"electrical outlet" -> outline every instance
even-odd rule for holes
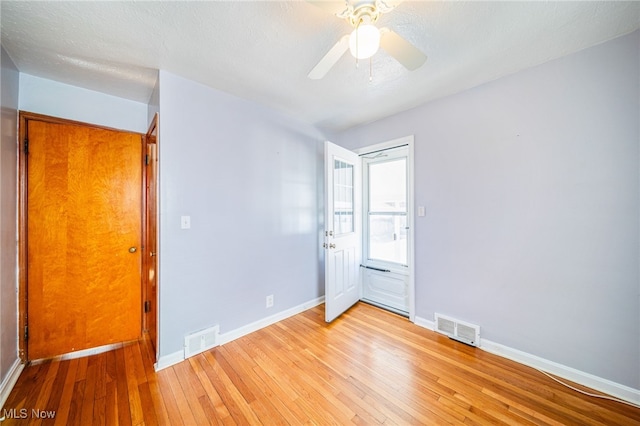
[[[268,295],[266,298],[266,307],[268,308],[273,307],[274,303],[274,296],[272,295]]]

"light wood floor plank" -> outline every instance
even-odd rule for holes
[[[203,355],[199,355],[188,359],[200,383],[204,390],[206,396],[203,407],[212,407],[218,424],[224,423],[224,419],[231,418],[231,415],[218,393],[209,379],[205,370],[207,367],[207,362]]]
[[[183,425],[184,423],[181,416],[177,401],[173,394],[171,387],[169,376],[174,372],[170,369],[166,369],[159,372],[157,376],[158,380],[157,381],[167,413],[170,425]]]
[[[235,422],[238,424],[255,424],[259,423],[258,419],[245,398],[242,393],[242,389],[235,387],[232,380],[228,375],[218,360],[221,357],[217,351],[210,351],[203,354],[208,363],[209,368],[205,370],[210,380],[223,400]]]
[[[26,367],[5,403],[4,410],[56,410],[56,419],[6,418],[1,425],[189,425],[376,425],[581,425],[640,425],[640,409],[623,404],[584,396],[559,384],[533,369],[462,344],[412,324],[403,317],[360,303],[329,325],[324,322],[323,306],[319,306],[155,373],[149,343],[143,340],[100,355],[65,361],[47,361]]]
[[[260,418],[269,417],[269,412],[275,412],[279,413],[281,417],[273,420],[274,424],[299,424],[306,420],[303,415],[299,417],[289,409],[288,405],[283,403],[276,397],[274,393],[263,381],[259,375],[253,374],[257,365],[245,352],[239,350],[237,343],[231,342],[220,348],[220,351],[229,362],[230,366],[241,376],[248,386],[256,389],[257,400],[251,403],[253,410],[257,412]]]
[[[197,425],[204,425],[213,424],[207,417],[198,398],[204,395],[204,391],[189,362],[183,362],[172,367],[175,371],[181,385],[184,396]],[[183,416],[183,420],[188,424],[188,419]]]
[[[189,406],[189,404],[185,395],[178,376],[174,367],[170,367],[167,372],[167,376],[170,388],[175,400],[180,416],[182,423],[186,425],[193,425],[197,424],[194,415]]]

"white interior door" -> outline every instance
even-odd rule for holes
[[[359,300],[360,296],[360,268],[362,235],[361,214],[361,161],[357,154],[327,141],[325,145],[325,239],[324,243],[325,253],[325,321],[331,322]]]

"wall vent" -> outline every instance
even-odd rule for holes
[[[184,349],[184,355],[185,359],[198,354],[214,347],[218,345],[219,326],[214,326],[185,336]]]
[[[435,331],[439,332],[463,343],[478,347],[480,344],[480,326],[471,324],[458,320],[436,313],[435,316]]]

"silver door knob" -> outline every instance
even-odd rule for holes
[[[335,248],[336,247],[335,244],[331,243],[330,245],[329,243],[329,248]]]
[[[135,253],[137,250],[137,248],[135,247],[130,247],[129,250],[130,253]]]

